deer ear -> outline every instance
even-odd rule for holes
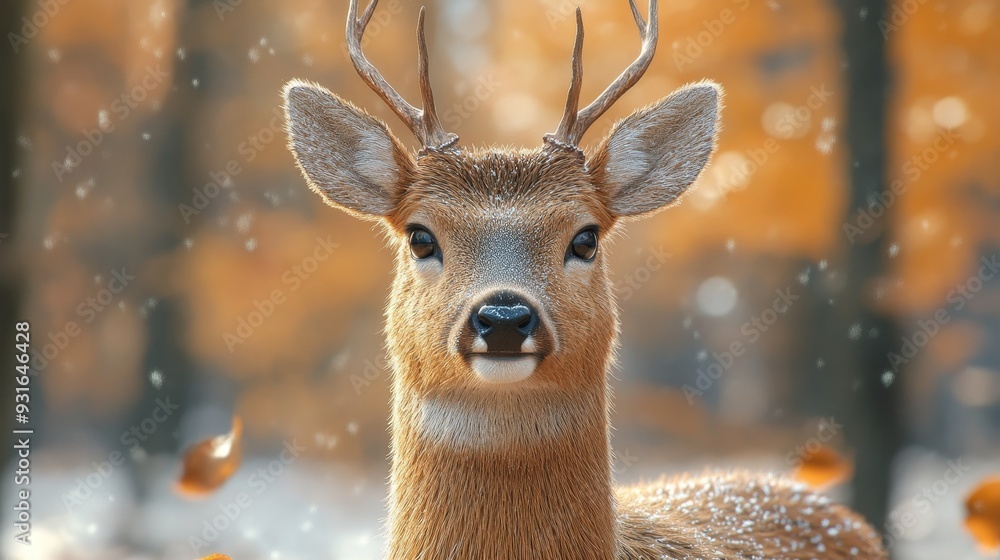
[[[618,217],[636,217],[650,214],[671,204],[697,179],[715,148],[721,106],[722,88],[713,82],[699,82],[682,88],[656,103],[639,110],[616,124],[595,153],[587,167],[593,170],[598,187],[606,192],[610,211]]]
[[[320,86],[293,80],[285,86],[283,93],[289,146],[311,189],[319,194],[330,204],[366,218],[385,216],[393,210],[413,166],[412,159],[384,123]]]

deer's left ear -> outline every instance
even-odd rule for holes
[[[615,125],[588,163],[599,188],[605,191],[611,212],[618,217],[635,217],[647,215],[663,208],[673,202],[697,179],[715,148],[719,125],[722,91],[720,85],[710,82],[701,82],[681,88],[659,102],[637,111]]]

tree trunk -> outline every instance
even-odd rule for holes
[[[892,213],[888,211],[866,235],[844,239],[848,242],[843,269],[847,282],[827,313],[832,331],[826,332],[821,344],[829,375],[835,376],[836,394],[835,417],[845,425],[845,435],[855,454],[856,471],[852,483],[854,507],[880,529],[884,526],[888,509],[892,463],[902,443],[902,432],[899,408],[900,385],[906,375],[890,365],[888,356],[899,339],[899,328],[894,318],[877,308],[873,288],[880,279],[888,276],[886,223]],[[848,91],[845,128],[850,195],[844,218],[846,223],[854,224],[859,209],[867,209],[876,195],[882,192],[886,183],[886,154],[888,83],[885,41],[877,25],[887,12],[887,0],[836,0],[844,23],[843,45],[846,64],[845,81]]]
[[[17,52],[6,44],[0,48],[0,66],[4,71],[7,87],[0,88],[0,334],[2,338],[0,362],[4,374],[0,376],[1,395],[4,401],[0,409],[9,411],[0,421],[6,443],[0,458],[5,468],[13,457],[13,441],[11,430],[15,428],[13,418],[15,355],[14,357],[15,323],[26,320],[21,314],[21,305],[24,282],[22,254],[15,245],[16,231],[15,215],[19,204],[18,190],[19,180],[13,173],[18,166],[17,145],[21,89],[12,85],[23,83],[21,76],[22,67],[21,60],[27,55],[22,48]],[[16,33],[22,25],[23,2],[19,0],[8,0],[0,4],[0,29],[9,30]],[[31,398],[35,399],[40,388],[32,384]],[[12,504],[13,500],[1,499],[3,504]]]

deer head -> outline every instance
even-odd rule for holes
[[[284,90],[290,147],[311,188],[329,204],[361,218],[381,221],[396,252],[396,276],[388,313],[389,344],[397,375],[396,388],[415,396],[435,394],[468,395],[548,388],[567,395],[582,386],[603,389],[618,324],[608,276],[604,245],[622,221],[650,215],[672,204],[697,178],[714,150],[720,107],[721,87],[707,81],[687,86],[621,120],[588,156],[578,147],[586,129],[639,79],[651,62],[657,39],[657,2],[651,1],[647,22],[629,0],[642,41],[641,55],[593,103],[578,111],[582,71],[583,24],[579,9],[570,88],[564,116],[555,133],[545,135],[543,145],[534,149],[468,149],[457,146],[457,136],[444,131],[437,116],[430,87],[421,8],[418,29],[418,60],[423,110],[408,104],[364,57],[360,41],[375,8],[373,1],[359,18],[356,0],[351,0],[347,25],[349,53],[361,77],[393,110],[423,144],[418,153],[409,153],[384,123],[318,85],[294,80]]]

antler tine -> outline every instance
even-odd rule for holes
[[[419,137],[419,130],[420,110],[406,102],[386,81],[376,68],[365,58],[361,45],[364,33],[377,5],[378,0],[372,0],[361,18],[357,18],[358,0],[351,0],[349,5],[347,27],[346,34],[349,54],[358,73],[366,83],[397,115]]]
[[[442,149],[453,145],[458,139],[457,135],[445,132],[437,116],[429,83],[426,44],[423,28],[424,12],[422,7],[420,14],[417,33],[418,43],[418,68],[420,76],[420,87],[425,109],[419,109],[405,101],[366,58],[362,48],[362,39],[368,24],[373,16],[378,0],[373,0],[359,19],[358,14],[358,0],[351,0],[349,4],[346,33],[349,54],[358,73],[365,82],[407,126],[422,143],[424,149]]]
[[[581,18],[578,11],[578,22],[577,43],[574,48],[573,75],[566,111],[556,133],[544,136],[547,142],[577,147],[587,129],[639,80],[648,68],[655,52],[658,36],[658,0],[650,0],[648,21],[644,21],[633,0],[628,1],[642,41],[641,50],[637,59],[618,76],[592,103],[571,116],[571,107],[574,112],[578,102],[580,84],[576,82],[582,78],[582,62],[579,57],[583,32]]]
[[[458,140],[458,136],[452,133],[445,132],[438,117],[429,78],[427,49],[424,28],[425,8],[422,6],[419,12],[417,33],[418,47],[418,70],[421,95],[424,108],[422,112],[422,122],[424,131],[427,136],[424,141],[425,146],[441,149],[451,146]]]
[[[648,22],[643,22],[633,0],[629,1],[642,41],[641,51],[637,59],[619,75],[616,79],[598,98],[579,113],[576,126],[574,130],[574,142],[579,142],[587,128],[602,115],[625,93],[638,82],[650,65],[654,55],[658,38],[658,0],[650,0]]]
[[[640,35],[642,39],[645,39],[645,35],[647,24],[643,19],[639,12],[634,0],[629,0],[630,7],[632,14],[637,26],[640,31]],[[653,8],[651,5],[651,11]]]
[[[582,62],[582,51],[584,31],[581,8],[577,7],[576,12],[577,29],[572,59],[572,67],[571,82],[562,119],[556,132],[544,135],[544,139],[548,142],[557,144],[566,143],[577,121],[579,100],[582,84],[583,67]]]

